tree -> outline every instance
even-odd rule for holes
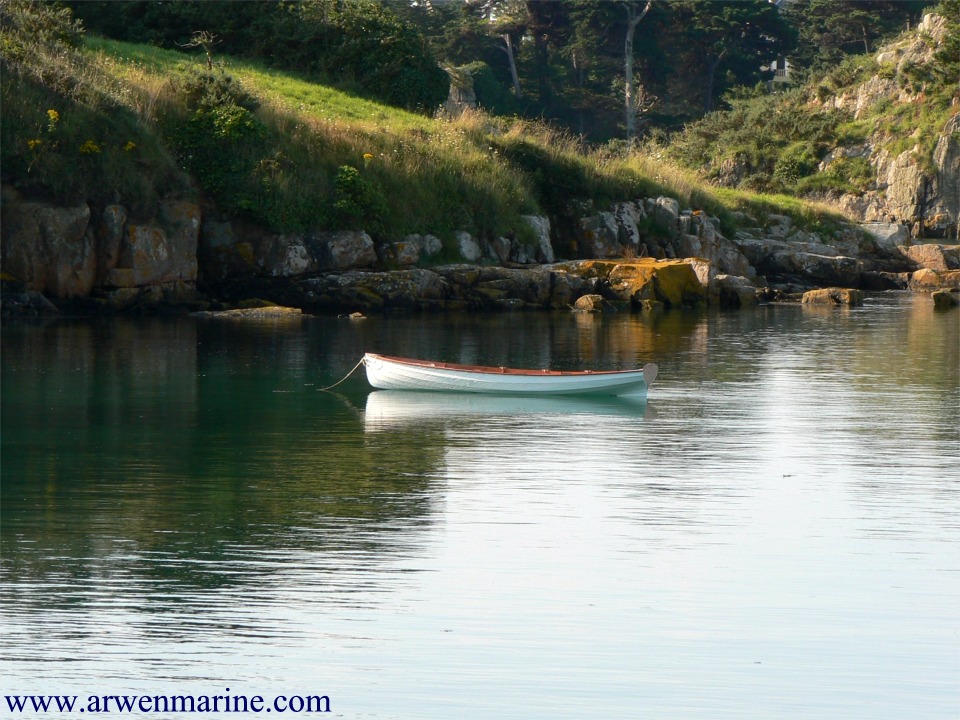
[[[519,0],[508,0],[503,2],[496,16],[491,18],[493,29],[503,44],[501,48],[506,55],[511,75],[515,95],[518,100],[522,99],[522,91],[516,65],[515,38],[522,37],[526,32],[528,18],[525,4]]]
[[[189,48],[199,47],[203,49],[206,57],[207,66],[208,70],[212,70],[214,65],[213,58],[213,47],[220,42],[216,35],[206,30],[200,30],[194,32],[190,41],[182,45],[182,47]]]
[[[634,79],[634,37],[637,26],[650,11],[652,4],[652,0],[647,0],[641,10],[639,5],[633,2],[625,2],[623,6],[627,17],[624,47],[624,102],[626,125],[626,140],[629,146],[634,140],[637,115],[643,103],[638,103],[637,92]]]
[[[843,55],[861,52],[868,53],[873,51],[879,39],[903,31],[909,23],[918,20],[926,4],[925,0],[795,0],[784,7],[784,18],[796,29],[798,40],[795,58],[799,63],[812,67],[819,67],[837,62]]]
[[[790,29],[773,4],[762,0],[732,3],[715,0],[683,0],[675,4],[679,22],[683,30],[681,42],[686,49],[684,71],[696,73],[701,79],[703,109],[706,114],[714,109],[719,86],[748,85],[760,80],[760,66],[782,54],[791,46]],[[718,72],[722,67],[728,71],[722,83],[718,82]]]
[[[517,46],[527,31],[529,20],[525,0],[464,0],[464,17],[468,24],[472,20],[477,32],[488,37],[495,42],[491,45],[504,54],[509,72],[514,95],[519,100],[524,98],[517,67]]]

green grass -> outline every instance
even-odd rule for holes
[[[378,241],[398,239],[409,233],[431,233],[448,240],[459,229],[484,237],[528,233],[522,214],[546,213],[561,224],[619,201],[666,194],[721,218],[727,232],[733,231],[732,210],[786,213],[803,222],[822,223],[826,216],[794,198],[715,190],[694,173],[661,156],[645,154],[622,155],[587,149],[575,138],[541,124],[468,113],[455,120],[438,119],[375,103],[292,75],[226,57],[219,64],[257,103],[252,112],[235,106],[210,112],[190,105],[185,87],[206,69],[202,57],[141,45],[89,38],[82,49],[34,46],[14,57],[2,52],[2,157],[4,180],[59,201],[120,202],[145,215],[165,196],[197,197],[197,191],[215,199],[219,209],[277,232],[301,232],[354,227],[370,231]],[[49,109],[59,113],[54,128],[49,128]]]

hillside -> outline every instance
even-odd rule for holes
[[[823,76],[781,93],[771,94],[762,89],[740,91],[730,98],[731,110],[710,115],[688,127],[667,150],[670,156],[691,167],[700,168],[706,177],[721,186],[790,194],[826,202],[858,222],[890,222],[906,224],[915,238],[956,238],[960,195],[960,86],[960,19],[928,14],[918,26],[871,54],[850,57]]]
[[[807,224],[828,218],[816,207],[745,194],[715,194],[692,173],[653,157],[589,150],[572,137],[542,124],[469,113],[455,119],[433,118],[365,100],[294,75],[221,56],[208,68],[201,56],[77,35],[38,32],[12,13],[5,8],[2,87],[3,117],[0,158],[4,182],[27,194],[66,204],[87,200],[99,206],[120,202],[142,217],[154,214],[161,198],[180,197],[205,201],[226,217],[242,219],[275,233],[363,228],[379,241],[397,240],[411,233],[433,233],[447,243],[458,230],[487,238],[527,232],[522,215],[549,214],[563,246],[577,213],[635,197],[667,195],[731,221],[731,211],[753,207],[784,212]]]
[[[0,3],[2,244],[4,290],[36,292],[60,300],[87,300],[110,311],[160,303],[194,307],[263,297],[314,311],[365,309],[567,307],[586,292],[634,308],[718,301],[737,305],[829,286],[872,289],[905,288],[921,266],[934,272],[924,288],[957,284],[955,250],[936,250],[936,257],[900,252],[901,229],[882,237],[867,236],[834,208],[795,196],[810,190],[836,202],[814,182],[838,172],[785,172],[830,159],[840,167],[863,168],[868,159],[845,155],[843,137],[863,137],[867,121],[844,108],[844,94],[821,98],[799,88],[784,96],[758,94],[691,127],[675,145],[628,151],[624,144],[594,147],[545,123],[491,116],[475,110],[430,116],[365,99],[294,73],[226,56],[195,54],[86,36],[65,10],[29,0]],[[957,148],[950,134],[933,155],[933,175],[919,173],[925,209],[944,208],[916,234],[956,224],[956,210],[929,202],[929,187],[948,188]],[[946,89],[927,102],[925,84],[906,105],[937,119],[917,130],[915,146],[927,147],[926,129],[953,115]],[[704,127],[730,133],[742,109],[756,125],[753,149],[741,154],[730,136],[712,145]],[[689,161],[693,148],[703,152],[706,167],[732,168],[732,174],[710,173],[731,188],[714,185],[694,168],[683,169],[670,155]],[[773,161],[756,162],[743,182],[731,182],[739,163],[772,151]],[[684,279],[667,282],[654,260],[675,259]],[[845,171],[839,189],[854,196],[858,174]],[[913,167],[923,163],[915,150],[897,150]],[[822,131],[813,140],[802,132],[819,122]],[[887,117],[877,109],[874,126]],[[876,196],[894,197],[886,186]]]

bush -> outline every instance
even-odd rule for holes
[[[375,185],[363,177],[358,169],[352,166],[345,165],[338,168],[334,184],[335,190],[335,199],[333,205],[333,223],[335,227],[363,228],[374,233],[383,232],[386,212],[386,203],[383,195]]]
[[[81,44],[84,32],[82,23],[74,18],[71,10],[56,3],[45,2],[38,0],[4,0],[0,5],[0,29],[3,35],[5,44],[19,38],[39,44],[52,44],[75,48]]]
[[[246,109],[233,104],[196,109],[185,124],[173,134],[178,154],[185,167],[194,175],[202,188],[218,200],[224,208],[250,212],[257,205],[249,188],[253,172],[265,150],[264,143],[266,128]]]
[[[815,172],[817,167],[818,159],[812,144],[807,142],[797,142],[787,147],[777,158],[772,177],[773,185],[781,189],[790,189],[801,179]]]
[[[256,98],[246,91],[236,79],[220,68],[200,70],[193,68],[185,71],[177,81],[178,91],[190,110],[209,110],[214,108],[233,105],[251,111],[257,109],[259,103]]]

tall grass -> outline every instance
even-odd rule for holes
[[[189,193],[189,182],[157,135],[149,128],[135,101],[139,88],[121,80],[94,55],[63,46],[26,40],[19,45],[6,43],[0,56],[3,71],[0,86],[3,120],[0,126],[0,156],[4,181],[70,204],[87,200],[100,203],[117,202],[124,198],[135,212],[151,213],[160,197]]]
[[[181,195],[196,197],[196,185],[183,170],[197,160],[187,155],[190,147],[211,151],[210,164],[224,163],[230,172],[195,175],[195,179],[215,178],[218,184],[201,188],[226,214],[243,216],[275,232],[298,232],[353,227],[366,229],[382,241],[427,232],[447,238],[462,228],[485,238],[530,232],[520,216],[544,212],[563,222],[618,201],[667,194],[730,222],[730,210],[746,205],[802,215],[810,213],[791,199],[770,198],[756,201],[710,189],[696,174],[655,155],[633,154],[627,157],[584,147],[578,138],[540,124],[467,112],[456,120],[432,118],[379,104],[252,63],[222,57],[220,67],[257,100],[254,132],[210,136],[210,147],[184,142],[185,133],[196,129],[197,110],[188,104],[184,90],[191,76],[205,70],[202,58],[149,46],[88,38],[84,48],[41,47],[14,58],[1,51],[4,67],[0,97],[3,101],[2,152],[4,179],[64,201],[120,202],[146,213],[162,196]],[[58,113],[52,128],[48,110]]]

